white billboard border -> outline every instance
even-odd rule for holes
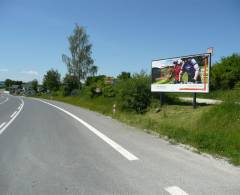
[[[208,69],[208,90],[203,92],[204,91],[191,91],[193,90],[189,91],[152,91],[152,80],[151,83],[151,92],[154,93],[194,93],[192,94],[198,93],[202,93],[206,94],[210,92],[210,83],[211,73],[210,75],[211,71],[211,55],[212,57],[211,53],[202,53],[198,54],[188,55],[180,56],[165,58],[155,59],[151,61],[151,80],[152,78],[152,62],[155,61],[165,60],[177,58],[181,58],[192,57],[208,55],[209,56]]]

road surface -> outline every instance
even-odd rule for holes
[[[224,162],[200,155],[171,144],[152,135],[147,134],[141,131],[118,122],[108,117],[77,107],[63,103],[52,101],[41,101],[30,98],[0,95],[0,194],[52,194],[147,194],[183,195],[190,194],[195,195],[214,194],[218,195],[225,194],[240,195],[240,169]]]

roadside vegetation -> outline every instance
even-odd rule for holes
[[[225,157],[232,163],[236,165],[240,165],[240,104],[235,103],[240,101],[240,55],[236,54],[222,58],[219,62],[215,63],[211,71],[211,89],[209,94],[197,94],[198,97],[224,100],[223,104],[210,106],[206,105],[198,105],[197,109],[192,109],[191,104],[182,102],[178,100],[178,96],[192,96],[192,94],[165,94],[166,105],[160,107],[159,95],[151,93],[150,89],[151,79],[151,75],[143,71],[133,74],[126,72],[121,72],[117,77],[113,77],[105,75],[97,75],[97,68],[91,56],[91,50],[92,46],[89,42],[89,37],[86,33],[85,29],[80,26],[76,25],[72,35],[68,38],[69,42],[70,57],[66,55],[62,55],[63,61],[66,65],[68,71],[62,80],[60,73],[56,70],[51,69],[45,75],[43,81],[43,85],[39,86],[36,80],[32,81],[28,87],[34,92],[25,95],[34,95],[37,97],[61,101],[93,110],[112,117],[130,125],[138,127],[148,132],[154,132],[158,133],[160,137],[166,137],[175,143],[181,143],[190,145],[202,152],[206,152],[218,156]],[[5,84],[7,88],[11,89],[11,82],[7,81]]]

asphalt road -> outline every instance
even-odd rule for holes
[[[1,95],[0,101],[0,194],[21,194],[25,195],[32,194],[125,194],[152,194],[193,195],[214,194],[218,195],[225,194],[240,194],[240,169],[218,160],[200,155],[171,144],[152,135],[147,134],[137,129],[129,127],[110,118],[81,108],[58,102],[44,100],[45,102],[29,98]]]

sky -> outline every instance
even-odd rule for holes
[[[92,56],[94,60],[94,64],[99,68],[98,74],[103,74],[111,76],[115,76],[119,74],[123,71],[134,73],[144,70],[150,73],[151,67],[151,61],[155,59],[172,57],[206,52],[208,47],[214,47],[213,62],[219,61],[221,57],[240,52],[240,0],[133,0],[16,0],[0,0],[0,81],[9,78],[15,80],[22,80],[26,82],[37,78],[41,84],[44,73],[51,68],[56,69],[61,73],[62,77],[66,74],[67,70],[66,66],[62,61],[62,54],[70,55],[69,50],[68,38],[72,33],[76,23],[85,28],[89,36],[89,41],[93,44]]]

